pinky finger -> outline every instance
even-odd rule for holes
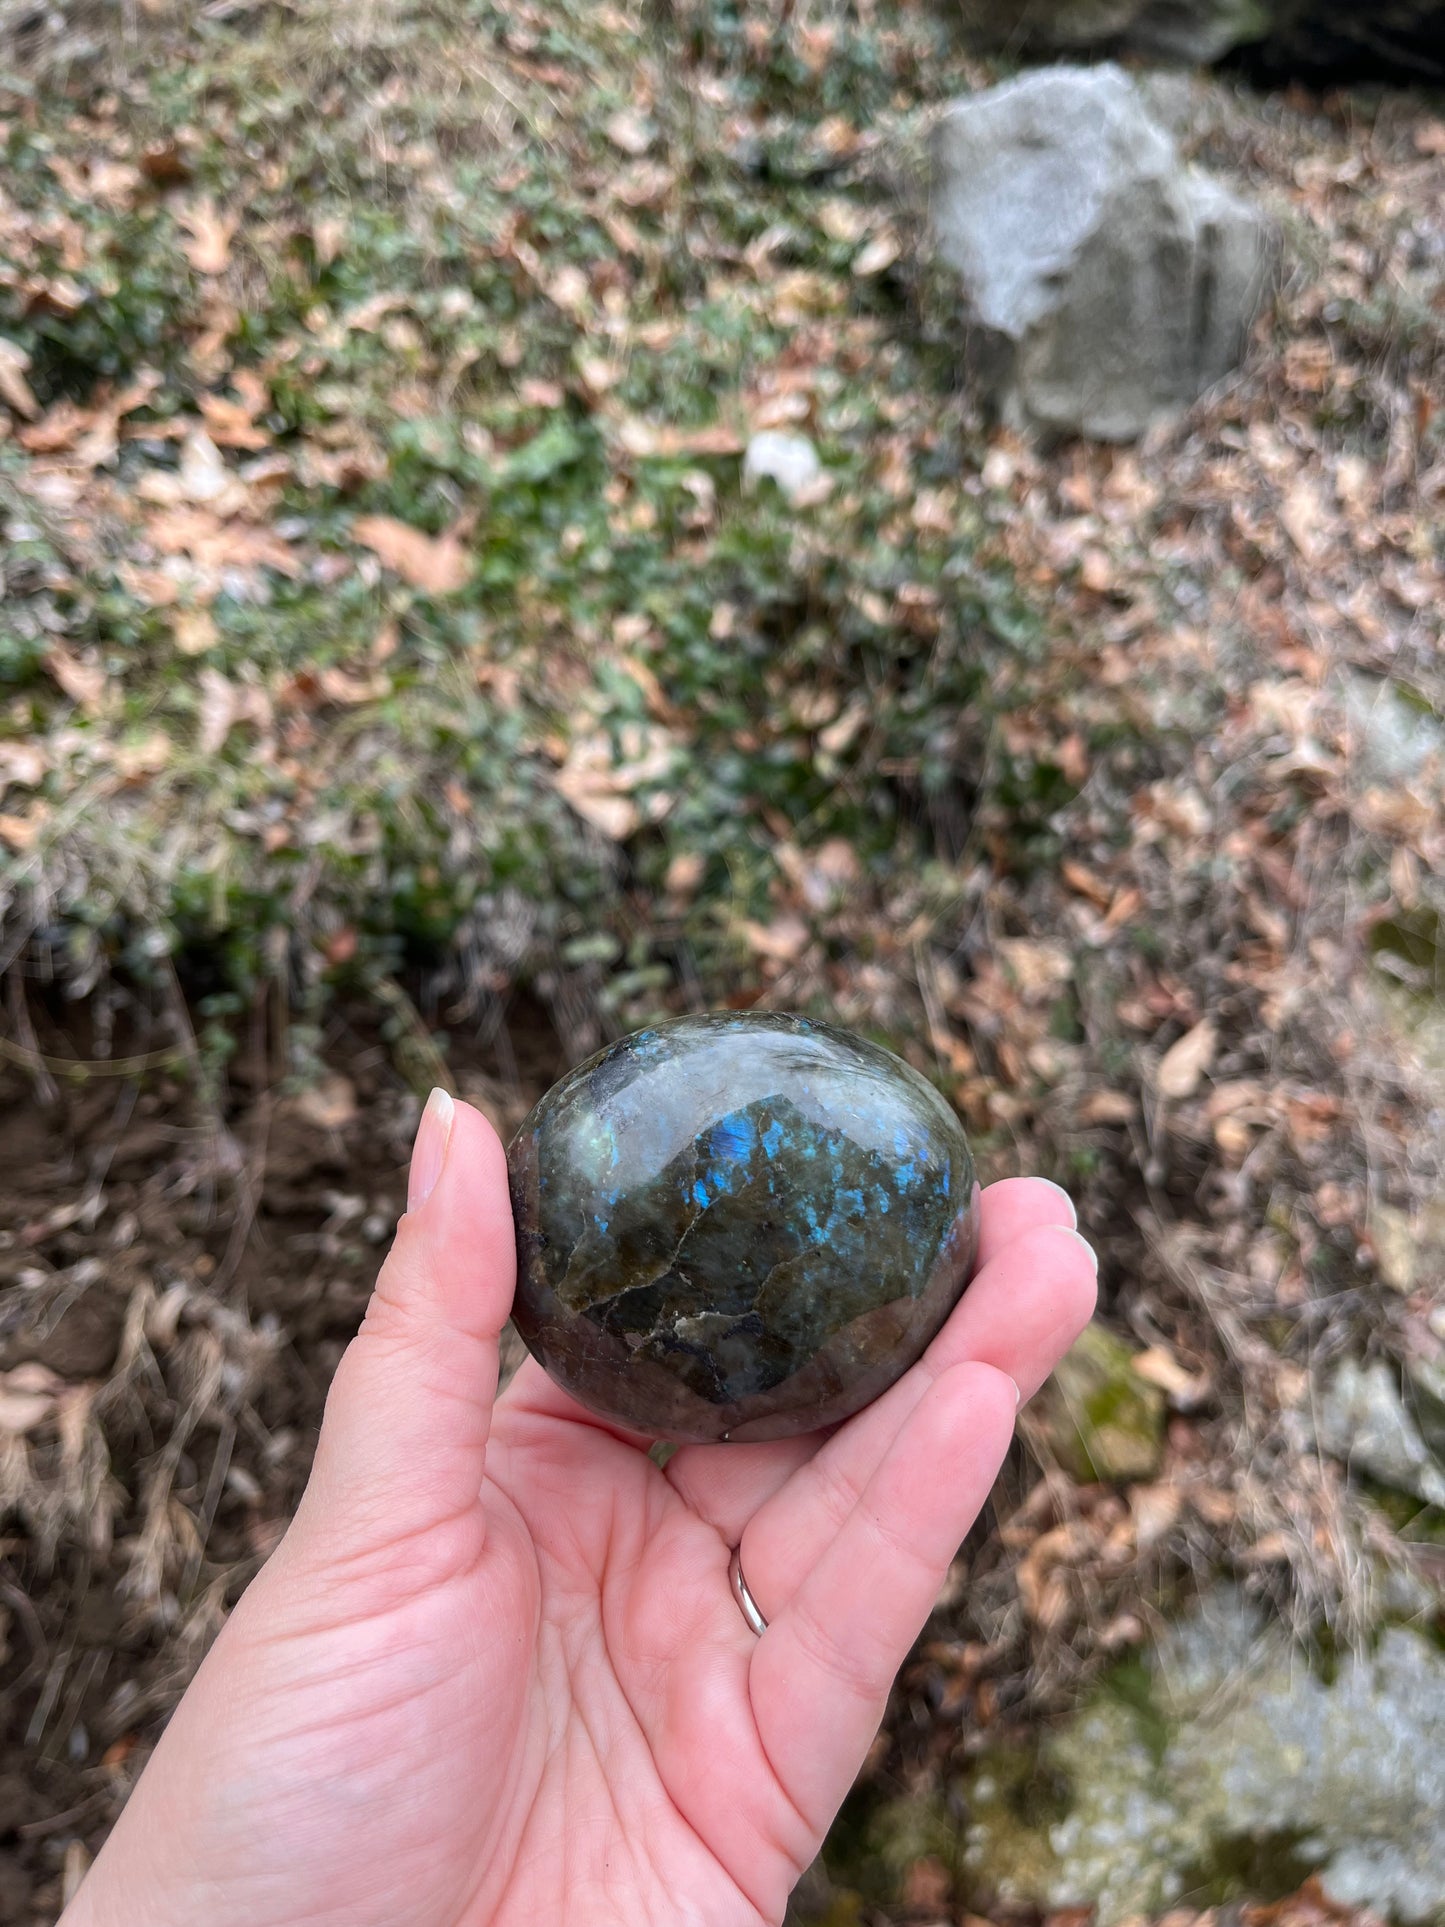
[[[963,1363],[941,1374],[906,1421],[845,1522],[780,1616],[769,1625],[751,1656],[749,1685],[758,1734],[774,1773],[793,1805],[822,1834],[852,1782],[882,1719],[892,1681],[932,1610],[948,1566],[987,1496],[1009,1446],[1016,1410],[1016,1388],[1006,1375],[985,1364]]]

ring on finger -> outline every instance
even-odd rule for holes
[[[735,1547],[732,1552],[729,1570],[729,1577],[732,1590],[744,1618],[751,1631],[760,1636],[766,1631],[768,1623],[750,1592],[743,1572],[740,1555],[740,1547]]]

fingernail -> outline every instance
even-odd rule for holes
[[[1057,1193],[1064,1201],[1068,1208],[1070,1215],[1070,1228],[1075,1228],[1077,1224],[1077,1209],[1071,1196],[1063,1187],[1050,1180],[1039,1178],[1036,1182],[1046,1185]]]
[[[1093,1271],[1097,1277],[1099,1267],[1099,1260],[1098,1255],[1093,1246],[1076,1230],[1070,1230],[1067,1234],[1075,1239],[1088,1255]]]
[[[455,1112],[454,1099],[443,1089],[437,1086],[430,1094],[419,1124],[409,1171],[407,1210],[418,1210],[429,1198],[442,1172]]]
[[[1022,1398],[1021,1388],[1016,1381],[1010,1379],[1014,1389],[1016,1410],[1021,1406]]]

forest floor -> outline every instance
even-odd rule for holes
[[[1058,1397],[1035,1410],[901,1685],[837,1850],[799,1897],[800,1920],[874,1924],[1039,1916],[929,1841],[859,1863],[857,1811],[953,1787],[971,1756],[1046,1729],[1129,1670],[1168,1616],[1222,1575],[1329,1665],[1402,1608],[1440,1639],[1445,1512],[1320,1450],[1315,1421],[1342,1359],[1382,1365],[1402,1395],[1445,1354],[1445,1226],[1438,1208],[1445,838],[1445,117],[1403,91],[1255,93],[1228,75],[1152,77],[1152,96],[1194,158],[1260,199],[1281,227],[1287,271],[1239,375],[1135,448],[1036,447],[982,419],[962,379],[957,292],[931,261],[907,184],[937,105],[996,78],[924,10],[864,4],[767,13],[699,0],[653,9],[494,0],[222,0],[197,10],[143,2],[107,41],[80,4],[0,40],[0,1497],[0,1919],[47,1922],[96,1849],[206,1641],[281,1532],[306,1474],[323,1395],[397,1215],[420,1097],[442,1080],[509,1125],[582,1053],[658,1014],[720,1004],[805,1009],[877,1036],[935,1078],[961,1109],[986,1177],[1035,1170],[1069,1185],[1102,1258],[1101,1323],[1121,1344],[1099,1394],[1129,1429]],[[1179,1926],[1214,1905],[1292,1927],[1338,1918],[1320,1891],[1250,1867],[1214,1868],[1174,1904]],[[800,499],[743,485],[742,451],[764,426],[808,433],[824,472]]]

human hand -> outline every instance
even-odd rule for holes
[[[790,1888],[815,1853],[877,1730],[893,1676],[930,1612],[950,1560],[984,1500],[1010,1442],[1018,1392],[1030,1397],[1092,1312],[1095,1264],[1062,1191],[1033,1179],[1002,1182],[983,1193],[979,1267],[967,1293],[924,1359],[886,1394],[827,1437],[679,1449],[660,1471],[642,1439],[593,1418],[528,1361],[497,1400],[498,1342],[514,1293],[514,1245],[503,1148],[481,1115],[434,1093],[413,1156],[409,1204],[362,1326],[332,1384],[311,1479],[286,1537],[236,1607],[190,1687],[61,1927],[464,1927],[680,1927],[740,1927],[781,1922]],[[729,1587],[730,1549],[739,1543],[748,1586],[769,1625],[759,1638],[747,1626]]]

